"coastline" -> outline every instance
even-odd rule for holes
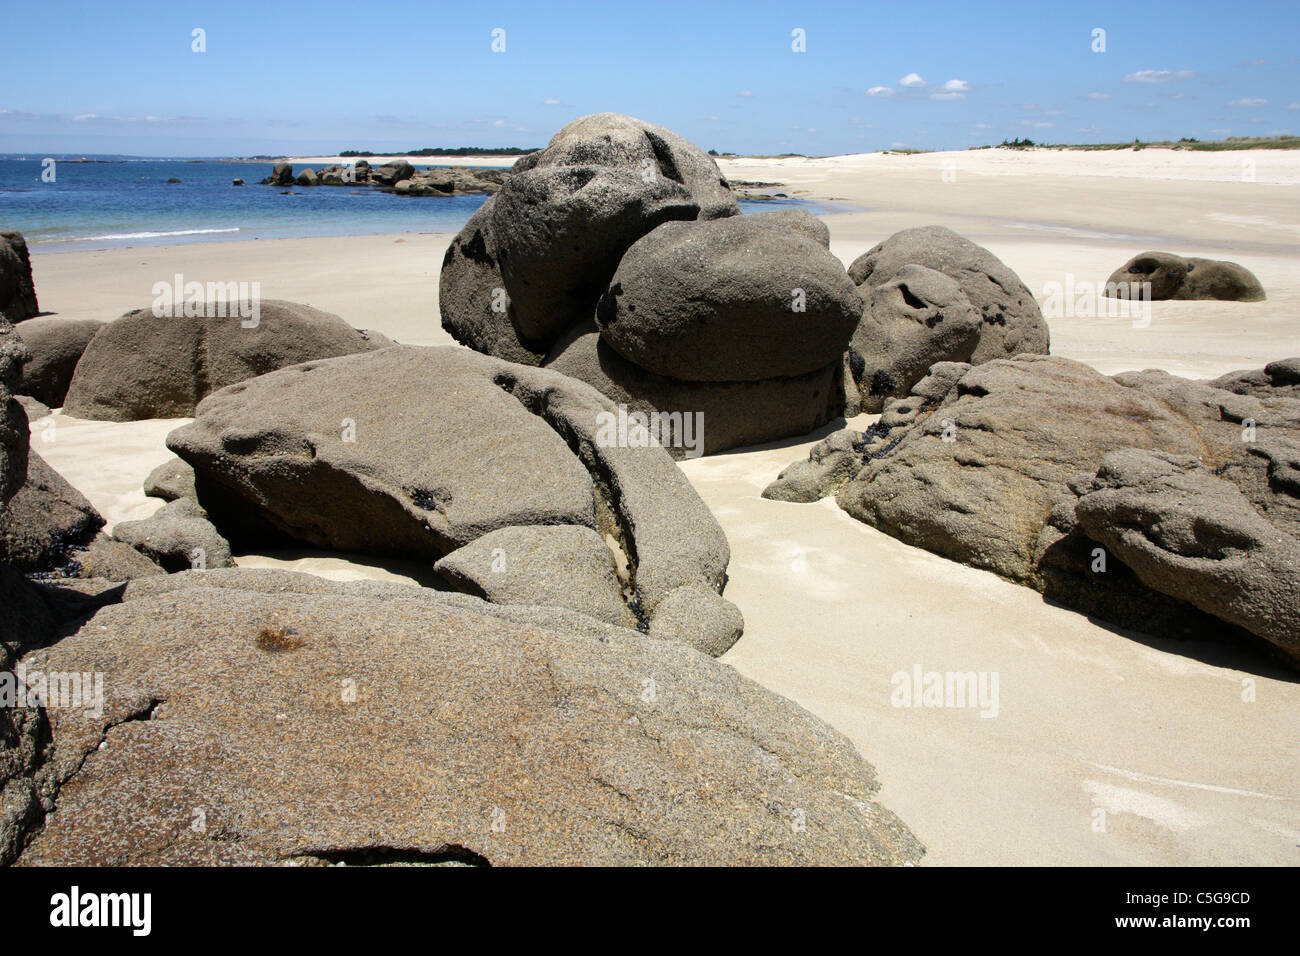
[[[1300,759],[1291,747],[1300,683],[1256,658],[1219,646],[1184,644],[1127,634],[1050,603],[1034,591],[913,548],[857,522],[828,501],[802,506],[760,498],[761,489],[785,466],[804,455],[823,433],[682,463],[683,470],[724,528],[732,548],[727,595],[745,609],[746,635],[721,660],[833,724],[876,766],[884,785],[879,797],[931,848],[924,864],[1292,864],[1300,839],[1300,796],[1288,790]],[[1269,292],[1266,302],[1156,302],[1149,327],[1088,315],[1048,316],[1055,352],[1106,372],[1155,367],[1198,379],[1300,353],[1300,190],[1300,153],[1258,166],[1256,182],[1208,177],[1200,154],[1173,153],[1156,163],[1142,151],[1135,161],[1152,167],[1112,176],[1114,153],[1085,153],[1053,165],[1046,156],[970,157],[945,181],[944,154],[720,161],[729,178],[782,180],[793,196],[855,205],[831,219],[832,251],[846,264],[896,230],[931,223],[948,225],[1002,257],[1042,302],[1044,286],[1068,277],[1096,283],[1135,253],[1154,248],[1233,259],[1253,270]],[[311,304],[411,345],[452,345],[438,318],[438,276],[450,232],[177,244],[33,256],[40,306],[59,317],[108,319],[149,304],[151,284],[179,272],[189,279],[259,281],[262,295]],[[35,447],[112,521],[141,517],[160,504],[139,491],[145,474],[168,454],[160,443],[174,423],[119,425],[57,418],[59,440]],[[998,721],[972,711],[912,710],[890,706],[890,676],[919,663],[927,669],[996,669],[1005,695]],[[329,576],[389,577],[376,562],[309,555],[241,555],[244,566],[284,566]],[[1242,681],[1256,681],[1257,700],[1243,704]],[[1109,823],[1101,833],[1093,826],[1099,809]]]

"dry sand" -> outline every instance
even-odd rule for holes
[[[687,462],[683,467],[730,537],[733,556],[727,595],[745,611],[746,635],[724,658],[748,676],[804,705],[848,735],[881,774],[883,799],[929,846],[928,864],[1294,864],[1300,861],[1300,682],[1256,658],[1213,645],[1181,644],[1115,631],[990,575],[909,547],[847,517],[830,500],[808,506],[762,500],[761,489],[820,436]],[[828,216],[833,249],[846,263],[897,229],[940,222],[991,248],[1041,297],[1050,282],[1101,282],[1130,255],[1151,249],[1233,259],[1255,271],[1269,293],[1265,303],[1153,302],[1150,324],[1083,315],[1050,316],[1054,351],[1108,372],[1150,366],[1200,378],[1300,353],[1300,152],[1198,153],[1146,150],[1084,153],[984,151],[907,156],[879,154],[818,160],[723,160],[729,178],[787,182],[793,195],[841,200],[853,210]],[[64,316],[108,319],[149,302],[152,283],[182,271],[187,279],[261,281],[262,295],[304,301],[411,344],[448,344],[437,318],[437,276],[448,235],[412,235],[206,244],[37,255],[33,267],[42,307]],[[161,439],[177,423],[93,424],[56,416],[33,424],[36,447],[112,521],[139,517],[157,506],[138,491],[145,474],[168,456]],[[998,714],[983,718],[978,710],[894,707],[892,676],[921,669],[998,674]],[[421,581],[427,568],[303,553],[240,557],[241,565],[292,567],[334,577],[370,576]]]

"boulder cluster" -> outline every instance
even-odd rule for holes
[[[591,384],[606,396],[635,412],[702,416],[704,453],[810,431],[845,410],[845,349],[862,312],[862,303],[841,263],[830,253],[827,228],[802,210],[741,217],[736,198],[711,157],[669,130],[618,114],[599,114],[575,120],[556,134],[545,149],[519,159],[500,191],[479,209],[448,248],[442,267],[440,305],[444,329],[470,348],[510,361],[545,366]],[[680,444],[666,443],[676,456],[686,453]]]
[[[42,506],[68,533],[96,535],[102,519],[30,451],[24,409],[12,398],[27,351],[8,323],[0,319],[0,504],[6,505],[0,571],[0,664],[10,696],[0,711],[0,865],[607,865],[907,864],[925,850],[894,815],[873,801],[879,781],[848,740],[810,714],[675,638],[626,627],[558,606],[492,604],[475,596],[393,584],[332,582],[302,574],[232,568],[165,572],[127,546],[138,567],[91,543],[80,576],[22,574],[43,548],[29,521]],[[118,528],[155,549],[163,563],[203,512],[190,496],[196,477],[174,462],[150,475],[151,489],[174,498],[157,518]],[[593,394],[552,394],[554,374],[528,370],[524,380],[509,381],[513,367],[459,351],[503,399],[503,407],[591,400]],[[587,526],[573,525],[518,546],[504,538],[508,560],[585,555]],[[669,589],[693,556],[666,552],[661,529],[652,528],[644,545],[655,566],[644,587]],[[647,487],[613,481],[637,523],[660,524]],[[676,610],[679,587],[668,593],[671,626],[693,629],[697,606]],[[400,355],[403,373],[421,361],[418,350],[391,349],[372,356]],[[535,412],[522,410],[515,437],[526,447],[540,436],[517,431]],[[647,467],[677,471],[664,453],[654,449]],[[459,572],[475,576],[475,556],[465,555]],[[720,556],[694,554],[696,573]],[[455,516],[492,513],[471,502]],[[76,704],[60,698],[76,675]],[[666,487],[679,507],[683,487]]]

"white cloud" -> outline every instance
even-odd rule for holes
[[[543,105],[552,106],[556,106],[560,105],[560,100],[552,97],[548,97],[543,101]]]
[[[951,101],[962,100],[965,98],[965,94],[961,92],[936,92],[931,94],[930,99],[938,101]]]
[[[924,87],[925,82],[919,74],[914,72],[906,75],[899,80],[899,85],[908,88]]]
[[[965,92],[969,91],[969,82],[958,79],[950,79],[944,83],[942,89],[947,92]]]
[[[501,119],[498,119],[494,121],[492,125],[497,128],[503,128],[507,125],[505,120]]]
[[[1086,95],[1087,100],[1102,101],[1111,99],[1113,95],[1099,92],[1091,92]]]
[[[754,95],[752,91],[748,90],[744,90],[736,94],[742,98],[752,98]]]
[[[73,116],[73,122],[81,122],[96,119],[98,118],[97,114],[88,113],[86,114],[80,114]]]
[[[895,95],[895,91],[891,88],[883,86],[874,86],[866,91],[867,95],[875,97],[890,97]]]
[[[1262,107],[1268,104],[1267,99],[1257,98],[1242,98],[1228,102],[1228,106],[1247,107]]]
[[[1225,136],[1230,134],[1231,130],[1224,128],[1219,128],[1217,129],[1211,129],[1210,132],[1217,135],[1221,135]]]
[[[1300,110],[1300,102],[1290,104],[1285,108],[1293,110]]]
[[[1055,123],[1048,121],[1040,121],[1022,120],[1020,125],[1035,128],[1049,128],[1054,127]]]
[[[1125,75],[1124,82],[1135,83],[1159,83],[1174,80],[1190,79],[1196,77],[1194,71],[1188,70],[1171,71],[1165,70],[1143,70]]]
[[[982,123],[978,123],[974,125],[976,129],[991,129],[993,128],[992,124]]]
[[[709,115],[699,118],[703,121],[710,122],[715,122],[719,121],[719,117],[716,115]]]

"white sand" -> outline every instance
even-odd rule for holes
[[[818,436],[684,463],[685,471],[730,537],[733,556],[727,595],[745,611],[747,633],[725,659],[750,677],[804,705],[848,735],[881,774],[883,799],[930,848],[927,863],[1294,864],[1300,851],[1300,682],[1252,657],[1213,645],[1189,645],[1118,633],[1015,585],[903,544],[849,518],[829,501],[804,506],[763,500],[760,491],[788,463],[803,456]],[[1130,255],[1150,248],[1236,260],[1256,272],[1270,295],[1266,303],[1154,303],[1150,327],[1088,315],[1051,318],[1054,351],[1107,372],[1148,366],[1203,377],[1300,353],[1300,153],[989,151],[911,156],[876,155],[818,160],[723,160],[728,177],[784,181],[799,196],[845,199],[860,211],[828,216],[835,251],[846,263],[898,228],[941,222],[994,250],[1040,297],[1048,282],[1101,282]],[[262,282],[262,295],[308,302],[412,344],[447,344],[437,318],[437,275],[448,236],[415,235],[191,245],[34,256],[41,305],[62,315],[108,319],[149,302],[152,282],[182,271],[187,279]],[[141,516],[157,506],[138,493],[144,475],[167,456],[161,438],[177,423],[85,424],[55,415],[56,438],[35,446],[112,521]],[[926,670],[998,674],[998,713],[891,706],[892,675],[919,666]],[[240,557],[241,565],[294,567],[328,576],[423,577],[421,568],[304,553]],[[1242,180],[1242,161],[1254,159],[1254,181]],[[1243,701],[1243,681],[1253,681],[1254,702]],[[944,161],[954,162],[955,182],[944,181]]]

